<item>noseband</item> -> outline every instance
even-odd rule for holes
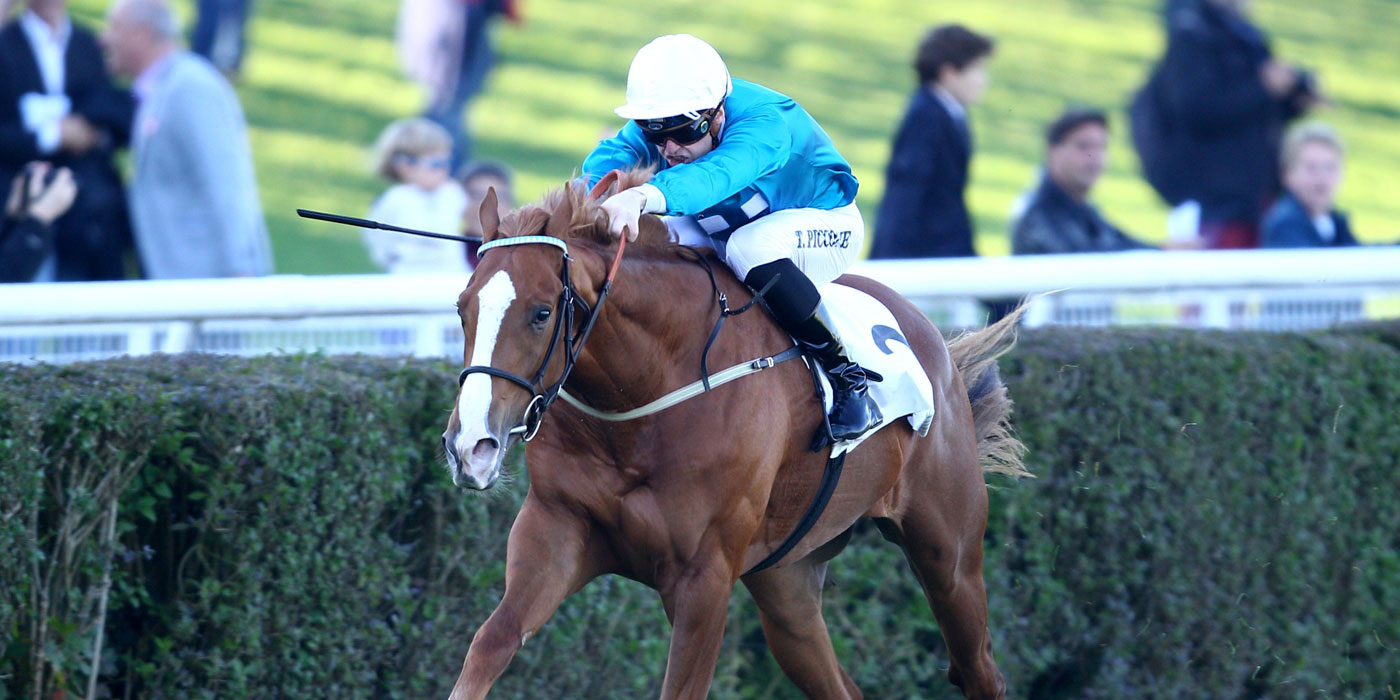
[[[539,235],[505,238],[482,245],[477,253],[480,258],[491,249],[520,245],[537,244],[550,245],[560,248],[562,252],[560,279],[562,287],[558,304],[559,309],[549,345],[539,368],[533,379],[528,380],[519,375],[487,365],[475,365],[464,368],[459,375],[459,391],[469,374],[479,373],[506,379],[531,393],[532,397],[523,414],[521,424],[509,430],[510,435],[521,434],[523,441],[529,442],[538,432],[545,412],[558,397],[561,389],[575,366],[583,345],[600,315],[603,304],[609,292],[626,244],[626,236],[619,238],[618,249],[611,268],[600,290],[597,302],[592,307],[580,296],[569,275],[569,258],[567,243],[559,238]],[[544,376],[561,339],[564,352],[564,369],[559,379],[547,387],[542,386]],[[574,315],[576,309],[587,315],[581,329],[575,332]]]

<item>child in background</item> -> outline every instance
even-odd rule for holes
[[[393,122],[382,132],[374,147],[374,169],[379,175],[395,183],[375,201],[370,210],[370,218],[381,223],[445,234],[458,234],[467,204],[467,196],[461,185],[451,177],[450,167],[452,140],[446,129],[423,118],[409,118]],[[364,238],[374,264],[390,273],[443,273],[470,274],[462,243],[385,231],[365,229]]]
[[[870,255],[872,259],[895,259],[975,256],[973,224],[965,201],[973,143],[968,108],[979,102],[988,82],[987,64],[994,50],[994,40],[957,24],[934,27],[920,44],[913,64],[919,81],[894,141],[886,174],[886,188],[875,226],[875,236]]]
[[[1267,248],[1347,247],[1358,245],[1345,214],[1335,208],[1336,192],[1342,180],[1344,163],[1344,148],[1338,133],[1331,127],[1319,121],[1294,125],[1285,135],[1280,158],[1284,191],[1265,215],[1261,232],[1261,246]]]
[[[514,202],[511,171],[503,164],[486,160],[468,162],[458,173],[457,178],[467,193],[467,206],[463,222],[463,232],[465,236],[480,238],[483,234],[480,218],[480,207],[490,189],[496,190],[498,214],[502,219],[515,207]],[[478,262],[477,253],[480,243],[467,243],[466,257],[469,265],[474,270]]]

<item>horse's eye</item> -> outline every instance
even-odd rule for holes
[[[535,313],[533,317],[532,322],[537,325],[542,324],[550,318],[551,312],[550,308],[540,308]]]

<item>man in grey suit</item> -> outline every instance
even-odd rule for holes
[[[117,74],[132,78],[138,105],[132,132],[132,157],[135,173],[129,192],[135,236],[147,277],[156,279],[268,275],[272,269],[270,247],[258,197],[252,159],[243,113],[232,87],[206,60],[178,47],[179,30],[170,6],[165,0],[118,0],[111,10],[102,39],[110,69]]]

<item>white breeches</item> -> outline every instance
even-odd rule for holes
[[[862,250],[865,232],[863,220],[855,202],[845,206],[830,210],[807,208],[782,210],[771,213],[737,229],[726,242],[712,238],[702,230],[693,217],[664,217],[673,239],[683,245],[714,248],[742,281],[754,267],[785,258],[790,259],[818,286],[831,282],[845,271],[856,259]]]

